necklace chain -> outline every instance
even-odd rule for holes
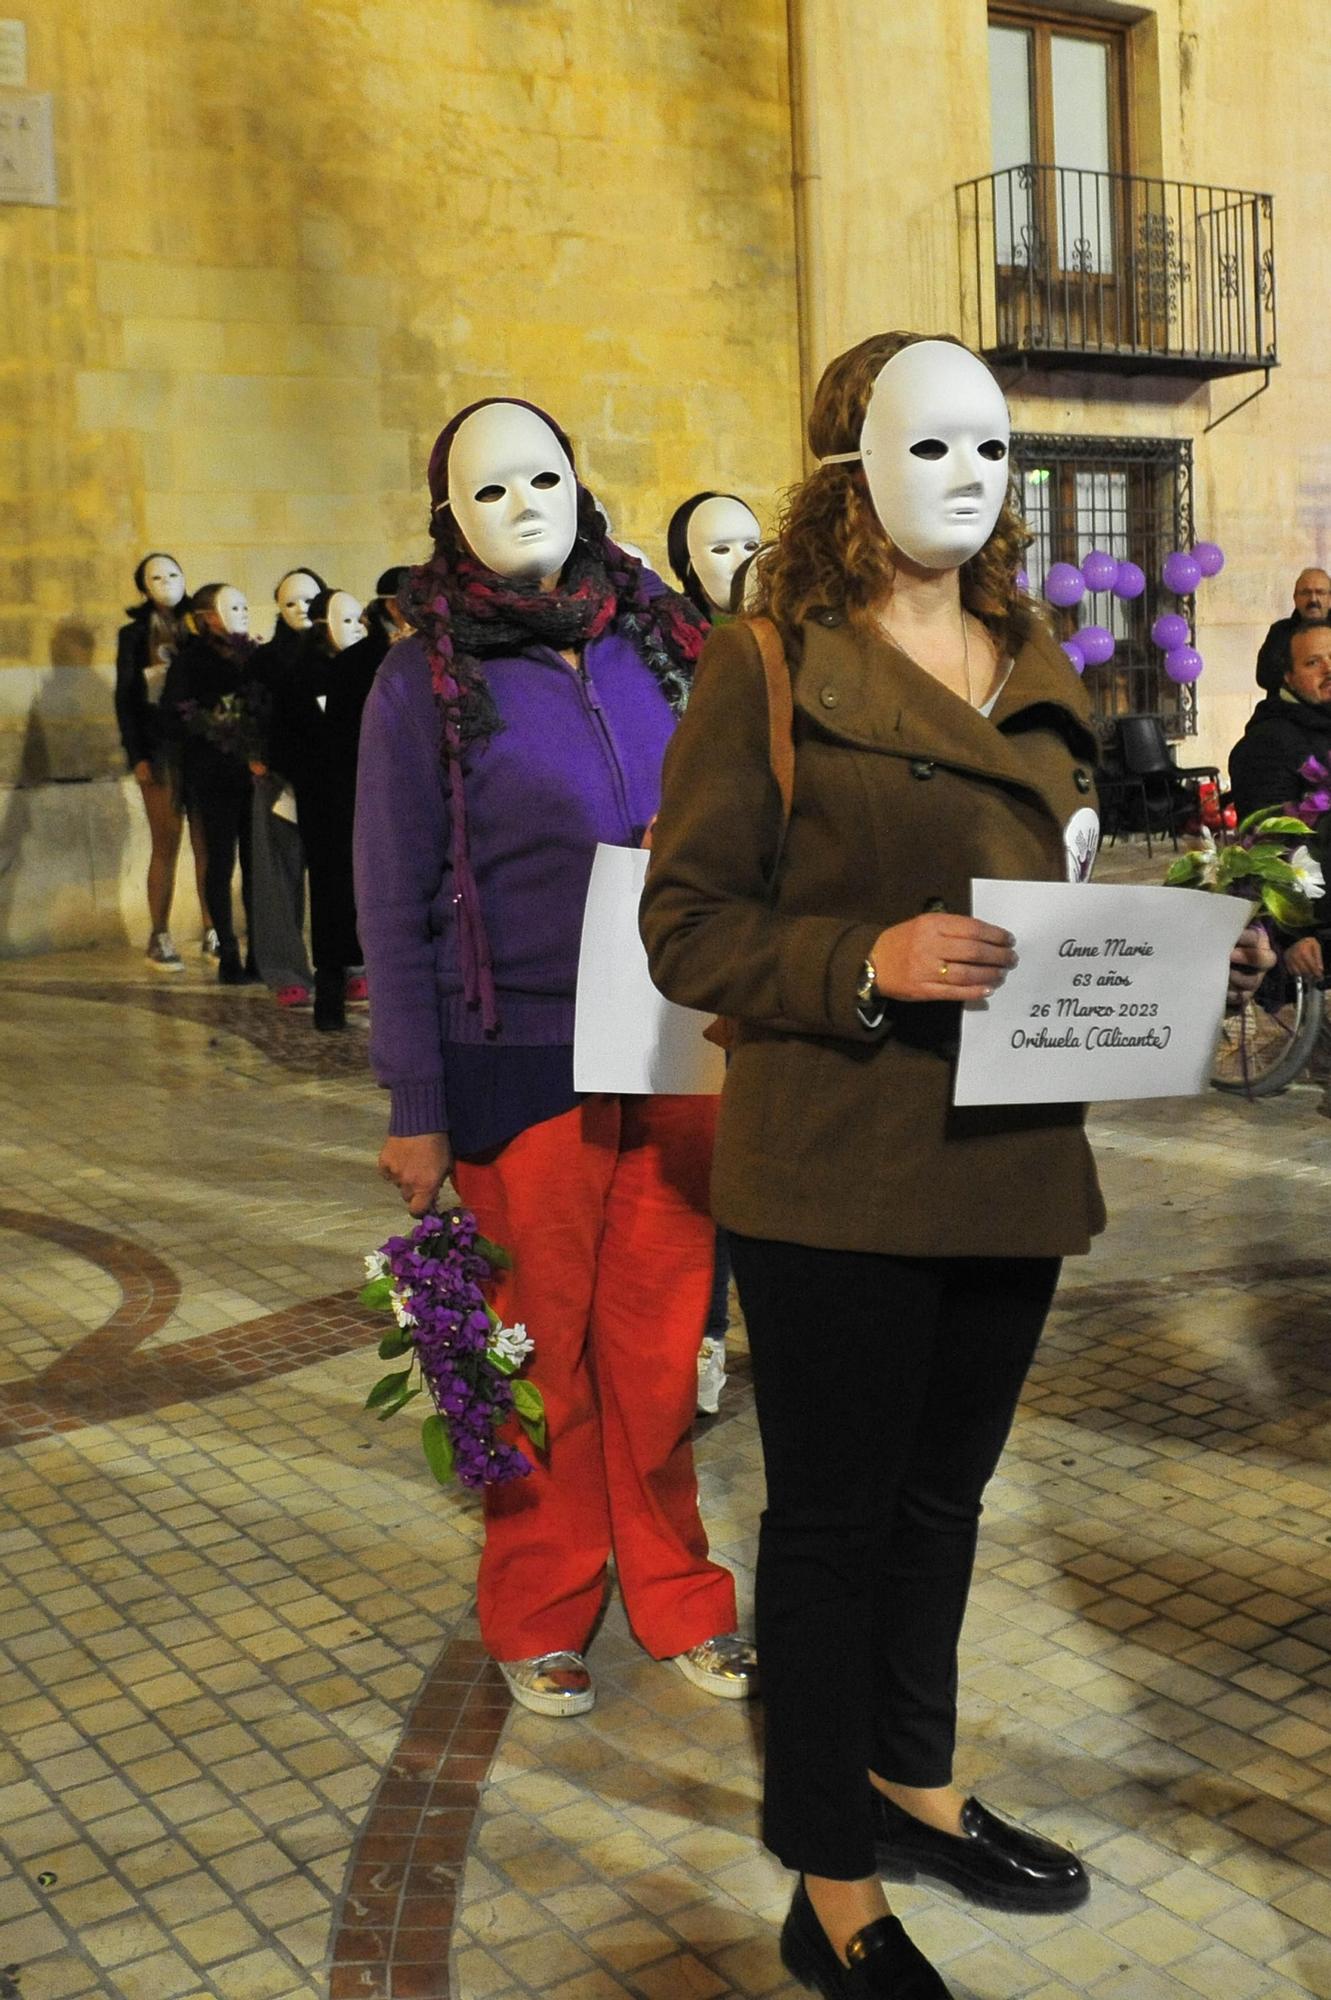
[[[961,631],[963,651],[963,669],[967,702],[973,708],[975,704],[970,666],[968,630],[964,605],[961,609]],[[888,636],[902,653],[923,671],[929,672],[901,642],[893,630],[885,615],[880,619]]]

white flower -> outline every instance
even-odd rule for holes
[[[408,1295],[404,1295],[401,1291],[394,1289],[391,1302],[394,1315],[399,1327],[405,1329],[413,1327],[418,1323],[408,1304]]]
[[[375,1281],[388,1273],[388,1260],[382,1251],[374,1251],[366,1254],[364,1260],[366,1275],[368,1280]]]
[[[519,1322],[510,1328],[501,1327],[494,1332],[489,1345],[492,1355],[519,1366],[534,1349],[534,1343],[527,1333],[525,1324]]]
[[[1297,887],[1311,900],[1319,899],[1325,892],[1325,882],[1321,865],[1313,858],[1306,844],[1294,850],[1288,857],[1288,864],[1293,871]]]
[[[1197,871],[1190,886],[1211,887],[1216,883],[1219,858],[1218,850],[1210,829],[1203,826],[1198,834],[1186,838],[1185,847],[1191,858],[1197,865]]]

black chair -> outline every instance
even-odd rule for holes
[[[1145,833],[1148,857],[1152,853],[1151,818],[1144,781],[1136,775],[1126,773],[1118,763],[1116,753],[1110,750],[1109,755],[1114,760],[1098,766],[1095,772],[1095,785],[1102,809],[1107,845],[1114,845],[1121,832],[1131,833],[1140,827]]]
[[[1115,719],[1115,738],[1123,774],[1137,778],[1142,784],[1148,819],[1158,812],[1177,850],[1179,821],[1201,813],[1200,786],[1205,781],[1213,783],[1219,796],[1220,770],[1214,766],[1178,767],[1159,715],[1144,714],[1121,716]]]

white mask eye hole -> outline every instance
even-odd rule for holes
[[[1008,457],[1008,445],[1000,439],[990,439],[978,446],[980,456],[995,462],[1001,462]]]
[[[710,553],[721,556],[728,555],[731,551],[731,544],[725,542],[710,544]]]
[[[911,455],[928,460],[939,460],[947,455],[948,447],[941,439],[924,439],[910,446]]]
[[[759,544],[756,540],[746,540],[743,545],[744,552],[750,554],[757,552]]]
[[[492,504],[503,498],[506,489],[502,485],[492,484],[480,488],[473,496],[477,502]]]
[[[545,490],[558,486],[560,482],[560,475],[556,472],[548,471],[537,474],[533,479],[531,483],[534,488]]]

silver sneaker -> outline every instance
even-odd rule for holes
[[[758,1691],[758,1661],[754,1645],[734,1632],[717,1635],[675,1657],[675,1663],[688,1680],[704,1691],[724,1698],[743,1699],[752,1697]]]
[[[219,937],[215,928],[209,927],[204,930],[201,941],[201,950],[203,954],[216,958],[220,958],[221,950]]]
[[[696,1408],[699,1414],[714,1415],[718,1413],[720,1395],[726,1380],[725,1364],[726,1344],[724,1339],[707,1336],[702,1341],[697,1361],[697,1381]]]
[[[574,1651],[556,1651],[545,1655],[498,1664],[515,1701],[535,1713],[548,1716],[570,1716],[585,1713],[594,1705],[595,1691],[591,1675],[582,1656]]]
[[[168,931],[162,931],[151,934],[146,953],[147,963],[156,970],[171,972],[184,972],[184,962]]]

